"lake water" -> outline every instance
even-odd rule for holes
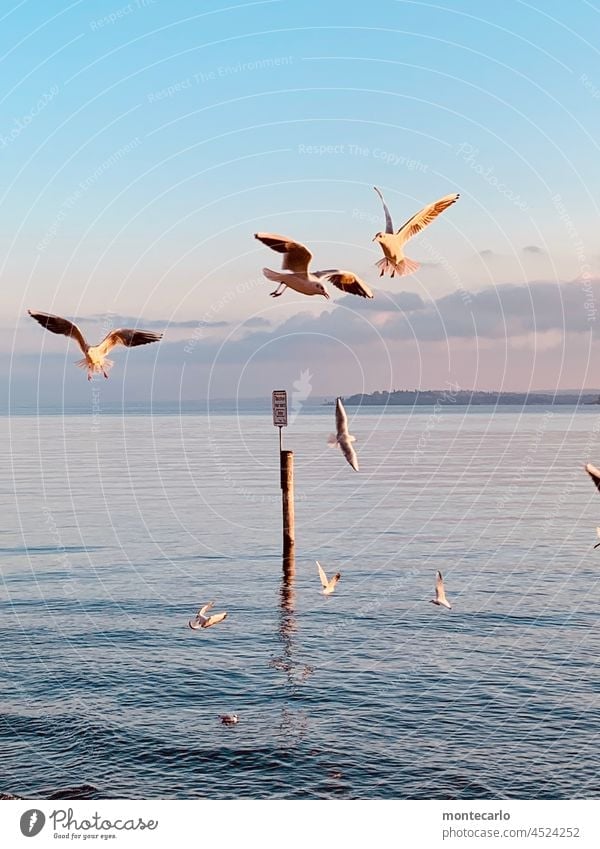
[[[0,660],[4,677],[0,693],[0,792],[43,797],[62,788],[88,785],[78,793],[96,798],[598,798],[600,794],[600,626],[599,622],[600,550],[594,551],[600,499],[581,465],[600,460],[600,409],[442,408],[348,410],[362,469],[357,474],[325,440],[333,425],[333,409],[320,407],[301,413],[284,433],[285,446],[296,452],[296,573],[294,582],[282,587],[281,524],[277,439],[269,414],[16,416],[0,418],[3,509],[0,524]],[[217,627],[194,633],[186,625],[201,604],[210,600],[230,617]],[[343,576],[331,598],[321,596],[315,560]],[[429,604],[437,568],[443,571],[451,612]],[[234,711],[241,717],[237,727],[223,727],[218,715]]]

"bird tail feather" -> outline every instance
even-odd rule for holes
[[[263,268],[262,271],[264,276],[269,280],[276,282],[282,282],[282,276],[280,272],[274,271],[268,268]]]
[[[411,274],[417,271],[420,267],[420,263],[411,259],[404,257],[404,259],[399,263],[395,265],[396,273],[400,276],[406,276]]]
[[[337,437],[336,434],[332,433],[328,436],[327,442],[330,448],[331,447],[335,447],[338,443]]]

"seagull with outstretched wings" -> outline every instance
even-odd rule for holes
[[[451,609],[451,606],[446,597],[443,579],[441,572],[437,571],[436,575],[435,598],[430,600],[433,604],[446,607],[447,609]]]
[[[349,433],[347,415],[341,397],[336,398],[336,433],[329,436],[328,443],[331,447],[339,446],[347,461],[355,471],[359,471],[358,459],[353,444],[357,438]]]
[[[135,347],[159,341],[164,334],[128,328],[121,328],[113,330],[97,345],[93,346],[88,343],[77,325],[65,318],[41,312],[36,312],[28,310],[29,315],[44,327],[51,332],[69,337],[75,340],[84,354],[84,358],[76,362],[77,366],[88,370],[88,380],[92,380],[92,374],[101,373],[108,379],[107,371],[114,363],[106,357],[115,346]]]
[[[380,232],[376,234],[373,240],[379,242],[385,257],[376,264],[380,269],[380,277],[387,273],[392,277],[396,275],[405,276],[415,272],[420,267],[419,263],[406,257],[403,250],[406,242],[426,227],[439,215],[458,200],[459,194],[450,194],[430,204],[411,217],[396,233],[394,230],[391,215],[380,190],[374,187],[382,202],[385,216],[386,226],[385,232]]]
[[[324,595],[329,595],[333,593],[337,584],[341,577],[339,572],[334,575],[331,579],[328,579],[326,574],[318,561],[315,562],[318,568],[319,576],[323,590],[322,591]]]
[[[354,272],[337,269],[310,272],[309,266],[313,258],[311,251],[306,246],[287,237],[268,233],[256,233],[254,237],[273,250],[283,254],[282,271],[274,271],[268,268],[263,268],[263,274],[269,280],[278,283],[277,289],[270,293],[272,297],[280,297],[287,287],[307,296],[320,295],[329,300],[330,296],[320,279],[328,280],[337,288],[344,292],[366,298],[374,298],[371,289]]]
[[[211,627],[223,621],[227,616],[227,612],[223,612],[211,615],[207,615],[208,611],[212,609],[214,605],[214,601],[211,601],[200,608],[194,619],[188,622],[189,627],[194,630],[198,630]]]

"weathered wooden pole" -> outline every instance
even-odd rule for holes
[[[280,453],[280,469],[282,496],[283,538],[283,546],[284,568],[285,569],[285,560],[293,557],[295,542],[294,490],[293,461],[293,451],[283,450]]]
[[[275,390],[272,394],[273,423],[279,430],[280,478],[280,485],[282,493],[283,545],[284,573],[293,569],[295,538],[294,507],[293,453],[282,448],[282,428],[287,426],[287,394],[285,390]]]

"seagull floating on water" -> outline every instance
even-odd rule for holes
[[[195,619],[188,622],[190,628],[194,630],[198,630],[211,627],[223,621],[227,616],[227,612],[224,612],[207,616],[207,612],[212,609],[214,605],[214,601],[212,601],[200,608],[200,609],[196,615]]]
[[[234,725],[239,722],[239,718],[237,714],[233,713],[231,714],[226,714],[219,717],[222,724],[227,725]]]
[[[323,569],[318,561],[316,561],[316,566],[317,564],[320,579],[323,589],[323,595],[329,595],[333,593],[336,585],[341,578],[341,574],[338,572],[330,579],[328,579]]]
[[[436,597],[430,600],[433,604],[446,607],[447,609],[451,609],[451,606],[446,597],[442,575],[440,571],[437,571],[436,576],[436,583],[435,587]]]
[[[159,341],[164,334],[127,328],[116,329],[108,333],[106,337],[96,346],[89,345],[79,328],[73,323],[65,318],[50,314],[28,310],[29,315],[44,327],[51,332],[73,338],[78,344],[84,354],[84,358],[76,362],[77,366],[88,370],[88,380],[92,379],[92,373],[101,373],[108,379],[107,369],[112,368],[113,362],[107,358],[108,353],[117,345],[133,347]]]
[[[367,298],[374,298],[371,290],[354,272],[334,269],[312,272],[308,271],[313,255],[306,246],[287,237],[268,233],[256,233],[254,237],[273,250],[283,254],[282,271],[275,271],[263,267],[263,273],[266,278],[279,284],[275,290],[269,294],[273,297],[280,297],[287,287],[306,295],[320,295],[328,299],[330,297],[324,285],[320,282],[321,278],[329,281],[341,291]]]
[[[348,427],[348,421],[344,406],[340,397],[336,398],[336,433],[329,436],[328,443],[331,447],[339,446],[347,461],[355,471],[359,471],[358,459],[352,444],[357,438],[349,434]]]
[[[393,226],[391,215],[380,190],[374,187],[382,202],[386,221],[386,227],[385,232],[380,232],[376,234],[373,240],[380,244],[384,254],[384,258],[376,263],[380,270],[380,277],[387,273],[393,278],[396,273],[400,276],[406,276],[418,270],[421,264],[404,256],[403,249],[406,242],[426,227],[440,214],[459,199],[459,194],[450,194],[428,205],[413,216],[395,233]]]

